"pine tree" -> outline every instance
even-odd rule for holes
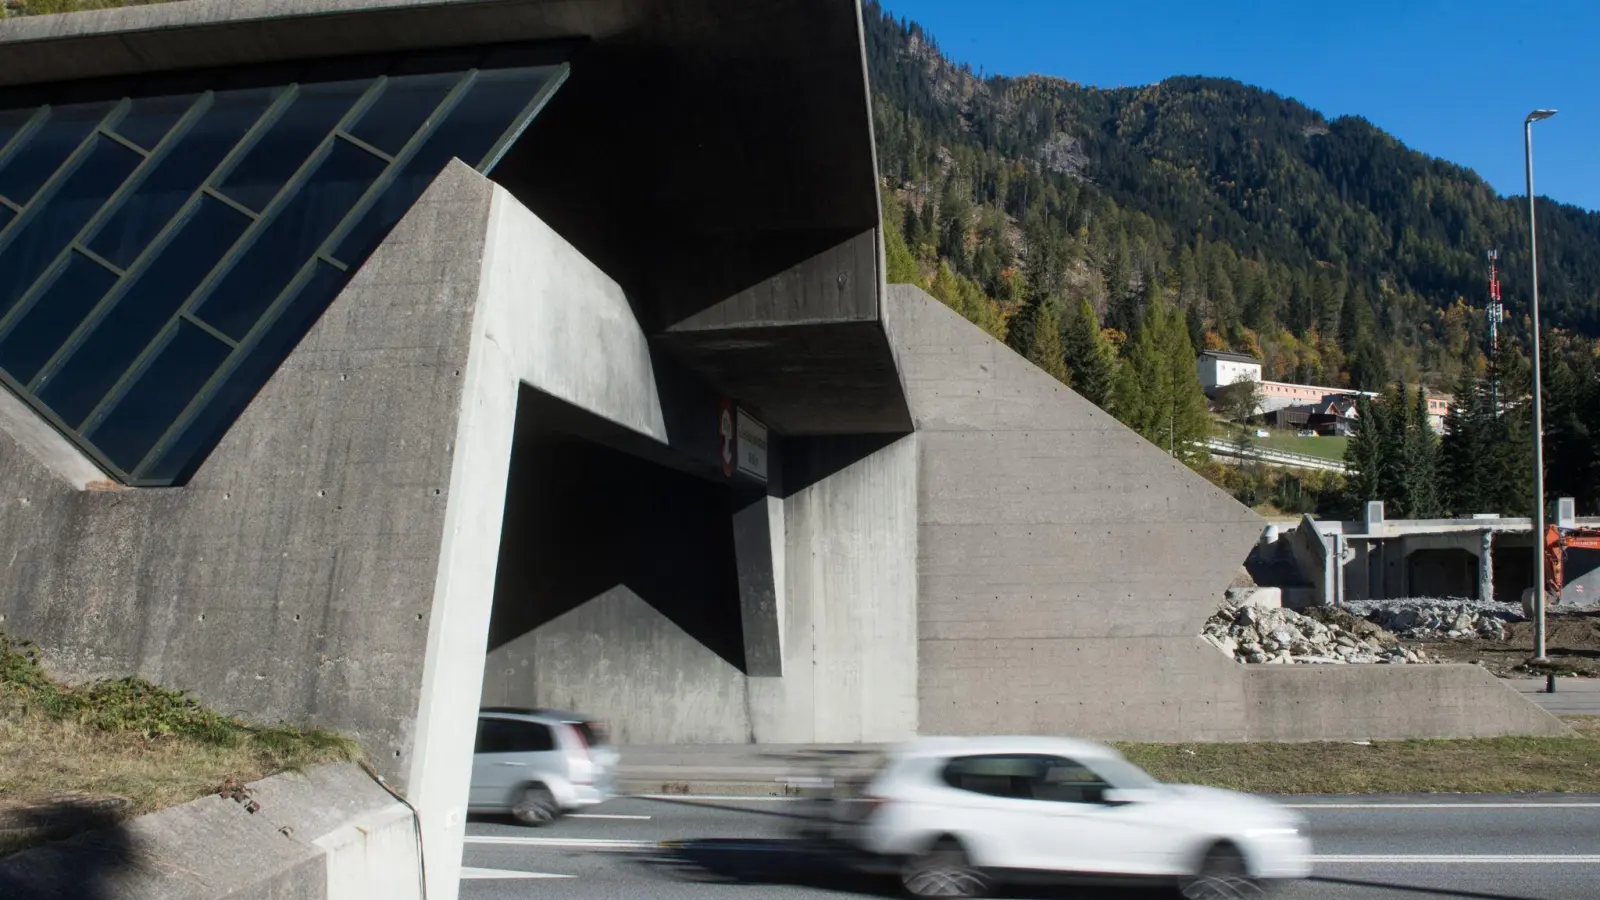
[[[1210,457],[1205,443],[1210,433],[1210,421],[1205,398],[1194,372],[1194,355],[1181,314],[1169,308],[1155,307],[1147,310],[1128,346],[1126,360],[1118,375],[1114,392],[1114,411],[1121,421],[1153,443],[1192,465]]]
[[[1489,467],[1495,463],[1488,442],[1488,428],[1492,422],[1486,385],[1473,378],[1470,373],[1464,373],[1459,380],[1453,404],[1445,420],[1445,433],[1440,441],[1439,470],[1447,507],[1455,516],[1469,516],[1475,513],[1495,511],[1488,501]]]
[[[1068,317],[1063,330],[1063,347],[1065,360],[1070,372],[1070,383],[1074,390],[1103,409],[1110,409],[1115,379],[1117,362],[1115,352],[1106,339],[1092,305],[1084,298],[1073,315]]]
[[[885,246],[886,278],[887,283],[921,283],[921,273],[901,231],[900,203],[891,192],[883,190],[883,234]]]
[[[1357,507],[1365,502],[1383,499],[1381,481],[1385,466],[1385,433],[1388,427],[1382,407],[1363,395],[1358,399],[1352,433],[1343,456],[1349,471],[1346,481],[1347,494]]]
[[[1182,314],[1174,308],[1163,308],[1160,315],[1164,322],[1162,349],[1168,384],[1172,393],[1169,427],[1172,433],[1168,442],[1176,456],[1187,464],[1195,465],[1210,458],[1207,441],[1210,435],[1211,423],[1207,401],[1195,372],[1195,351],[1189,339]]]
[[[1063,356],[1060,318],[1053,303],[1043,303],[1038,310],[1031,339],[1025,355],[1034,364],[1063,383],[1070,383],[1068,372]]]
[[[1443,513],[1440,492],[1437,463],[1437,440],[1428,420],[1426,391],[1420,386],[1416,392],[1412,413],[1407,418],[1407,428],[1403,436],[1401,463],[1403,494],[1398,500],[1405,516],[1415,519],[1439,518]]]

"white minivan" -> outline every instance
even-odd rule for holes
[[[580,714],[557,710],[493,707],[480,710],[474,755],[468,812],[511,815],[524,825],[545,825],[567,812],[601,803],[615,795],[615,777],[620,754],[610,745],[603,724]]]

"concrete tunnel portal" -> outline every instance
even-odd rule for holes
[[[714,667],[749,674],[740,575],[751,576],[752,559],[741,559],[737,537],[739,510],[756,501],[751,488],[621,449],[608,421],[524,386],[519,396],[517,424],[510,462],[484,674],[483,705],[570,707],[608,719],[614,714],[602,697],[641,691],[661,691],[660,706],[670,708],[672,686],[682,671]],[[627,721],[611,721],[618,742],[627,742],[631,728]],[[636,708],[639,701],[619,702],[616,708]]]

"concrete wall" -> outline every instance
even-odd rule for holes
[[[891,741],[906,739],[917,732],[917,492],[920,436],[906,436],[869,453],[784,499],[786,592],[784,628],[784,678],[750,680],[752,729],[756,740],[773,743]],[[794,453],[827,451],[828,438],[794,446]]]
[[[1197,636],[1262,528],[1258,517],[917,288],[893,285],[888,292],[888,320],[918,430],[919,728],[922,733],[1030,732],[1132,740],[1353,739],[1566,732],[1559,722],[1473,666],[1249,667],[1226,659]]]
[[[225,897],[241,900],[421,900],[421,866],[414,815],[352,763],[320,767],[307,773],[279,775],[248,785],[258,809],[253,813],[234,800],[211,796],[68,840],[35,848],[0,860],[0,896],[44,900],[154,900]]]
[[[919,434],[919,729],[924,733],[1044,732],[1107,738],[1229,737],[1243,716],[1243,691],[1234,664],[1201,642],[1198,626],[1216,607],[1261,529],[1259,517],[915,287],[889,288],[889,322]]]

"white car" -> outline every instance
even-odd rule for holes
[[[980,897],[996,882],[1040,879],[1085,882],[1152,882],[1178,886],[1188,898],[1250,896],[1277,881],[1309,877],[1311,850],[1301,815],[1262,798],[1210,788],[1161,784],[1109,747],[1082,741],[1042,737],[920,739],[894,751],[854,805],[857,810],[836,834],[867,853],[879,868],[893,868],[909,894],[920,897]]]
[[[510,814],[523,824],[537,826],[550,823],[567,812],[601,803],[615,795],[615,776],[620,756],[608,742],[603,724],[579,714],[556,710],[497,707],[480,710],[468,806],[471,813]]]

